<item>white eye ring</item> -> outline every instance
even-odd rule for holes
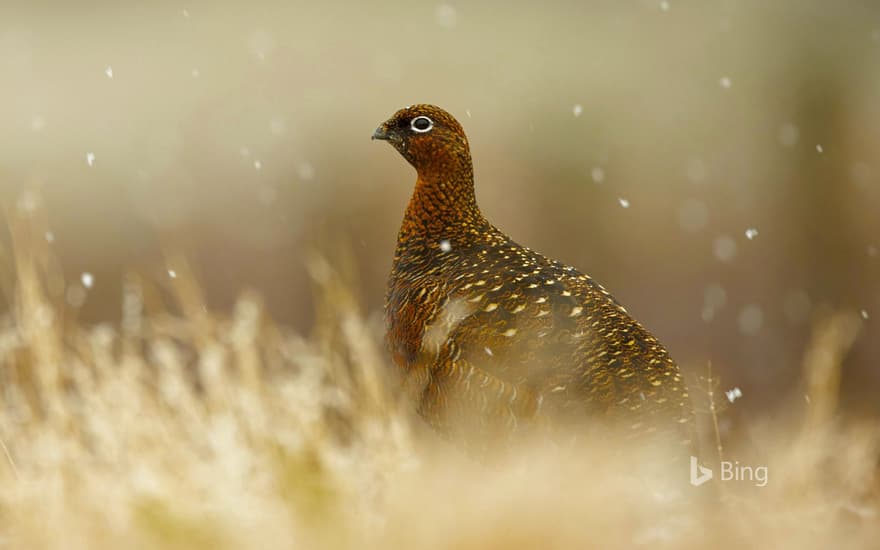
[[[418,116],[411,121],[411,129],[415,132],[420,133],[424,133],[428,132],[432,129],[434,124],[432,120],[426,116]],[[416,121],[427,121],[429,125],[425,128],[416,128]]]

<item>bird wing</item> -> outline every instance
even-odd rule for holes
[[[645,417],[660,411],[690,419],[689,399],[678,368],[661,344],[635,320],[604,288],[582,273],[509,242],[508,246],[493,246],[477,253],[479,270],[470,269],[458,284],[452,286],[444,306],[458,310],[439,333],[443,335],[437,349],[437,358],[446,353],[509,385],[542,397],[544,407],[553,407],[577,415],[592,410]]]

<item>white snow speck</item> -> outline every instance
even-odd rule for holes
[[[866,309],[862,309],[860,312],[861,317],[865,320],[867,320],[869,319],[869,315],[867,310]]]
[[[756,237],[757,237],[759,233],[757,229],[755,228],[749,228],[745,230],[745,235],[747,239],[752,240]]]
[[[747,335],[755,335],[760,331],[764,323],[764,313],[760,306],[754,304],[750,304],[743,307],[740,311],[738,318],[738,325],[741,332]]]
[[[107,66],[104,72],[108,78],[113,79],[113,69],[111,66]]]
[[[81,275],[81,281],[83,286],[88,289],[92,288],[94,282],[94,278],[92,274],[88,272],[83,272]]]
[[[583,108],[581,104],[575,104],[572,109],[573,114],[576,118],[581,116],[583,112]]]
[[[725,89],[729,89],[731,87],[732,83],[731,79],[729,77],[725,76],[720,78],[719,83],[720,86]]]
[[[55,236],[53,232],[51,231],[46,231],[44,236],[46,241],[49,243],[53,243],[55,240]]]
[[[733,260],[737,252],[737,246],[735,241],[729,236],[725,235],[721,235],[714,240],[713,245],[713,253],[717,259],[723,262],[728,262]]]
[[[591,170],[591,174],[592,180],[596,183],[602,183],[605,178],[605,172],[603,168],[599,167],[595,167]]]
[[[666,0],[662,0],[659,4],[660,10],[664,12],[668,12],[670,9],[670,3]]]
[[[817,144],[816,147],[816,151],[821,154],[822,153],[824,152],[824,149],[822,145],[821,144]]]
[[[86,160],[89,167],[95,166],[94,165],[96,157],[94,153],[89,151],[86,155]]]
[[[242,146],[239,150],[239,152],[242,157],[246,157],[250,156],[250,151],[248,147],[244,146]]]
[[[741,389],[739,387],[735,387],[730,390],[726,390],[725,394],[729,402],[732,403],[743,396]]]
[[[258,171],[262,169],[262,162],[259,160],[255,160],[253,164],[256,171],[257,170]]]
[[[168,271],[167,269],[168,276],[173,279],[175,279],[177,276],[176,270],[170,269]]]
[[[181,12],[183,16],[183,17],[188,18],[190,17],[190,14],[188,10],[187,9],[183,9]]]
[[[868,245],[866,251],[868,256],[870,257],[874,257],[878,256],[879,253],[880,255],[880,250],[877,246],[873,245]]]
[[[622,208],[626,209],[630,207],[630,201],[624,198],[618,198],[619,203]]]
[[[452,28],[456,26],[457,22],[457,13],[455,8],[448,4],[439,4],[435,10],[435,18],[438,25],[444,28]]]
[[[490,347],[484,347],[484,350],[487,355],[492,356],[493,356],[493,353]]]
[[[446,253],[451,251],[452,247],[449,241],[447,240],[441,240],[439,244],[439,247],[442,252]]]
[[[465,112],[467,117],[470,118],[472,117],[471,111],[470,109],[466,109]]]
[[[200,73],[199,69],[195,68],[193,68],[191,72],[192,77],[195,78],[199,78],[200,74]]]
[[[709,210],[704,202],[696,199],[687,199],[678,209],[677,213],[678,223],[682,230],[693,233],[700,231],[708,224]]]

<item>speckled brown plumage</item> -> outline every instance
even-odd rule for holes
[[[526,426],[616,421],[635,434],[672,433],[684,440],[692,439],[693,417],[686,387],[678,368],[662,345],[634,319],[607,291],[585,274],[519,245],[484,219],[476,203],[469,143],[461,126],[450,114],[432,105],[414,105],[399,111],[377,129],[373,138],[389,141],[417,171],[417,181],[400,230],[386,297],[387,342],[395,362],[405,371],[410,389],[415,388],[418,411],[437,430],[452,437],[467,437],[471,443],[505,437]]]

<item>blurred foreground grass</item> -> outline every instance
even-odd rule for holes
[[[585,548],[667,547],[870,548],[880,539],[879,429],[874,422],[841,421],[835,414],[841,363],[858,330],[859,318],[843,313],[820,322],[805,358],[803,384],[808,406],[780,407],[789,411],[729,437],[749,441],[754,452],[736,458],[769,466],[767,486],[728,481],[696,488],[687,484],[687,471],[664,472],[651,457],[631,457],[599,441],[584,443],[573,452],[561,453],[535,440],[477,463],[425,432],[397,395],[393,372],[381,348],[381,325],[360,312],[349,285],[329,263],[316,258],[309,263],[318,305],[317,326],[308,337],[271,322],[255,294],[244,292],[230,315],[207,311],[184,257],[168,253],[174,276],[165,290],[134,274],[126,278],[121,322],[85,327],[65,304],[64,282],[47,246],[38,213],[7,209],[11,248],[2,250],[3,290],[15,307],[0,319],[0,543],[1,548]]]

